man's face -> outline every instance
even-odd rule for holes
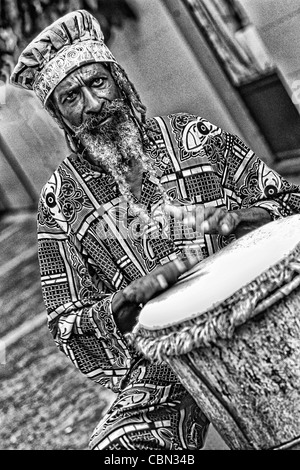
[[[73,137],[79,140],[84,148],[84,156],[93,163],[101,166],[105,171],[110,172],[121,185],[133,162],[141,161],[143,154],[143,147],[140,131],[133,117],[129,103],[122,99],[120,91],[106,67],[99,63],[95,63],[79,68],[63,80],[56,88],[53,95],[55,105],[63,120],[73,132]]]
[[[111,103],[115,99],[120,98],[121,94],[113,79],[108,69],[102,63],[93,63],[84,65],[73,72],[64,79],[56,88],[53,93],[55,103],[60,113],[67,125],[73,129],[83,124],[92,116],[100,117],[105,104]],[[106,117],[102,124],[107,124],[111,117]]]

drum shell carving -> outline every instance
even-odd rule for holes
[[[300,289],[298,288],[288,299],[284,299],[238,328],[232,339],[218,340],[213,346],[197,348],[184,355],[167,357],[167,360],[176,374],[218,431],[230,449],[262,449],[287,448],[300,449],[300,336],[299,299]]]

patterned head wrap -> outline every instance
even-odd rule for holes
[[[11,83],[18,86],[34,91],[45,107],[48,98],[55,88],[66,76],[79,67],[86,64],[94,62],[116,62],[115,58],[104,43],[104,37],[98,22],[91,14],[84,10],[79,10],[70,13],[59,19],[42,31],[24,50],[20,56],[17,64],[11,76]]]

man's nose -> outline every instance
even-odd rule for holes
[[[93,91],[88,88],[84,88],[83,90],[84,98],[84,112],[87,114],[96,114],[101,112],[103,106],[104,100],[103,98],[96,95]]]

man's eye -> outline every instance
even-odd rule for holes
[[[104,79],[99,77],[98,78],[94,78],[92,82],[92,86],[94,86],[98,87],[103,85],[104,83]]]
[[[76,99],[77,95],[75,92],[71,92],[66,96],[65,101],[70,102],[74,101]]]

